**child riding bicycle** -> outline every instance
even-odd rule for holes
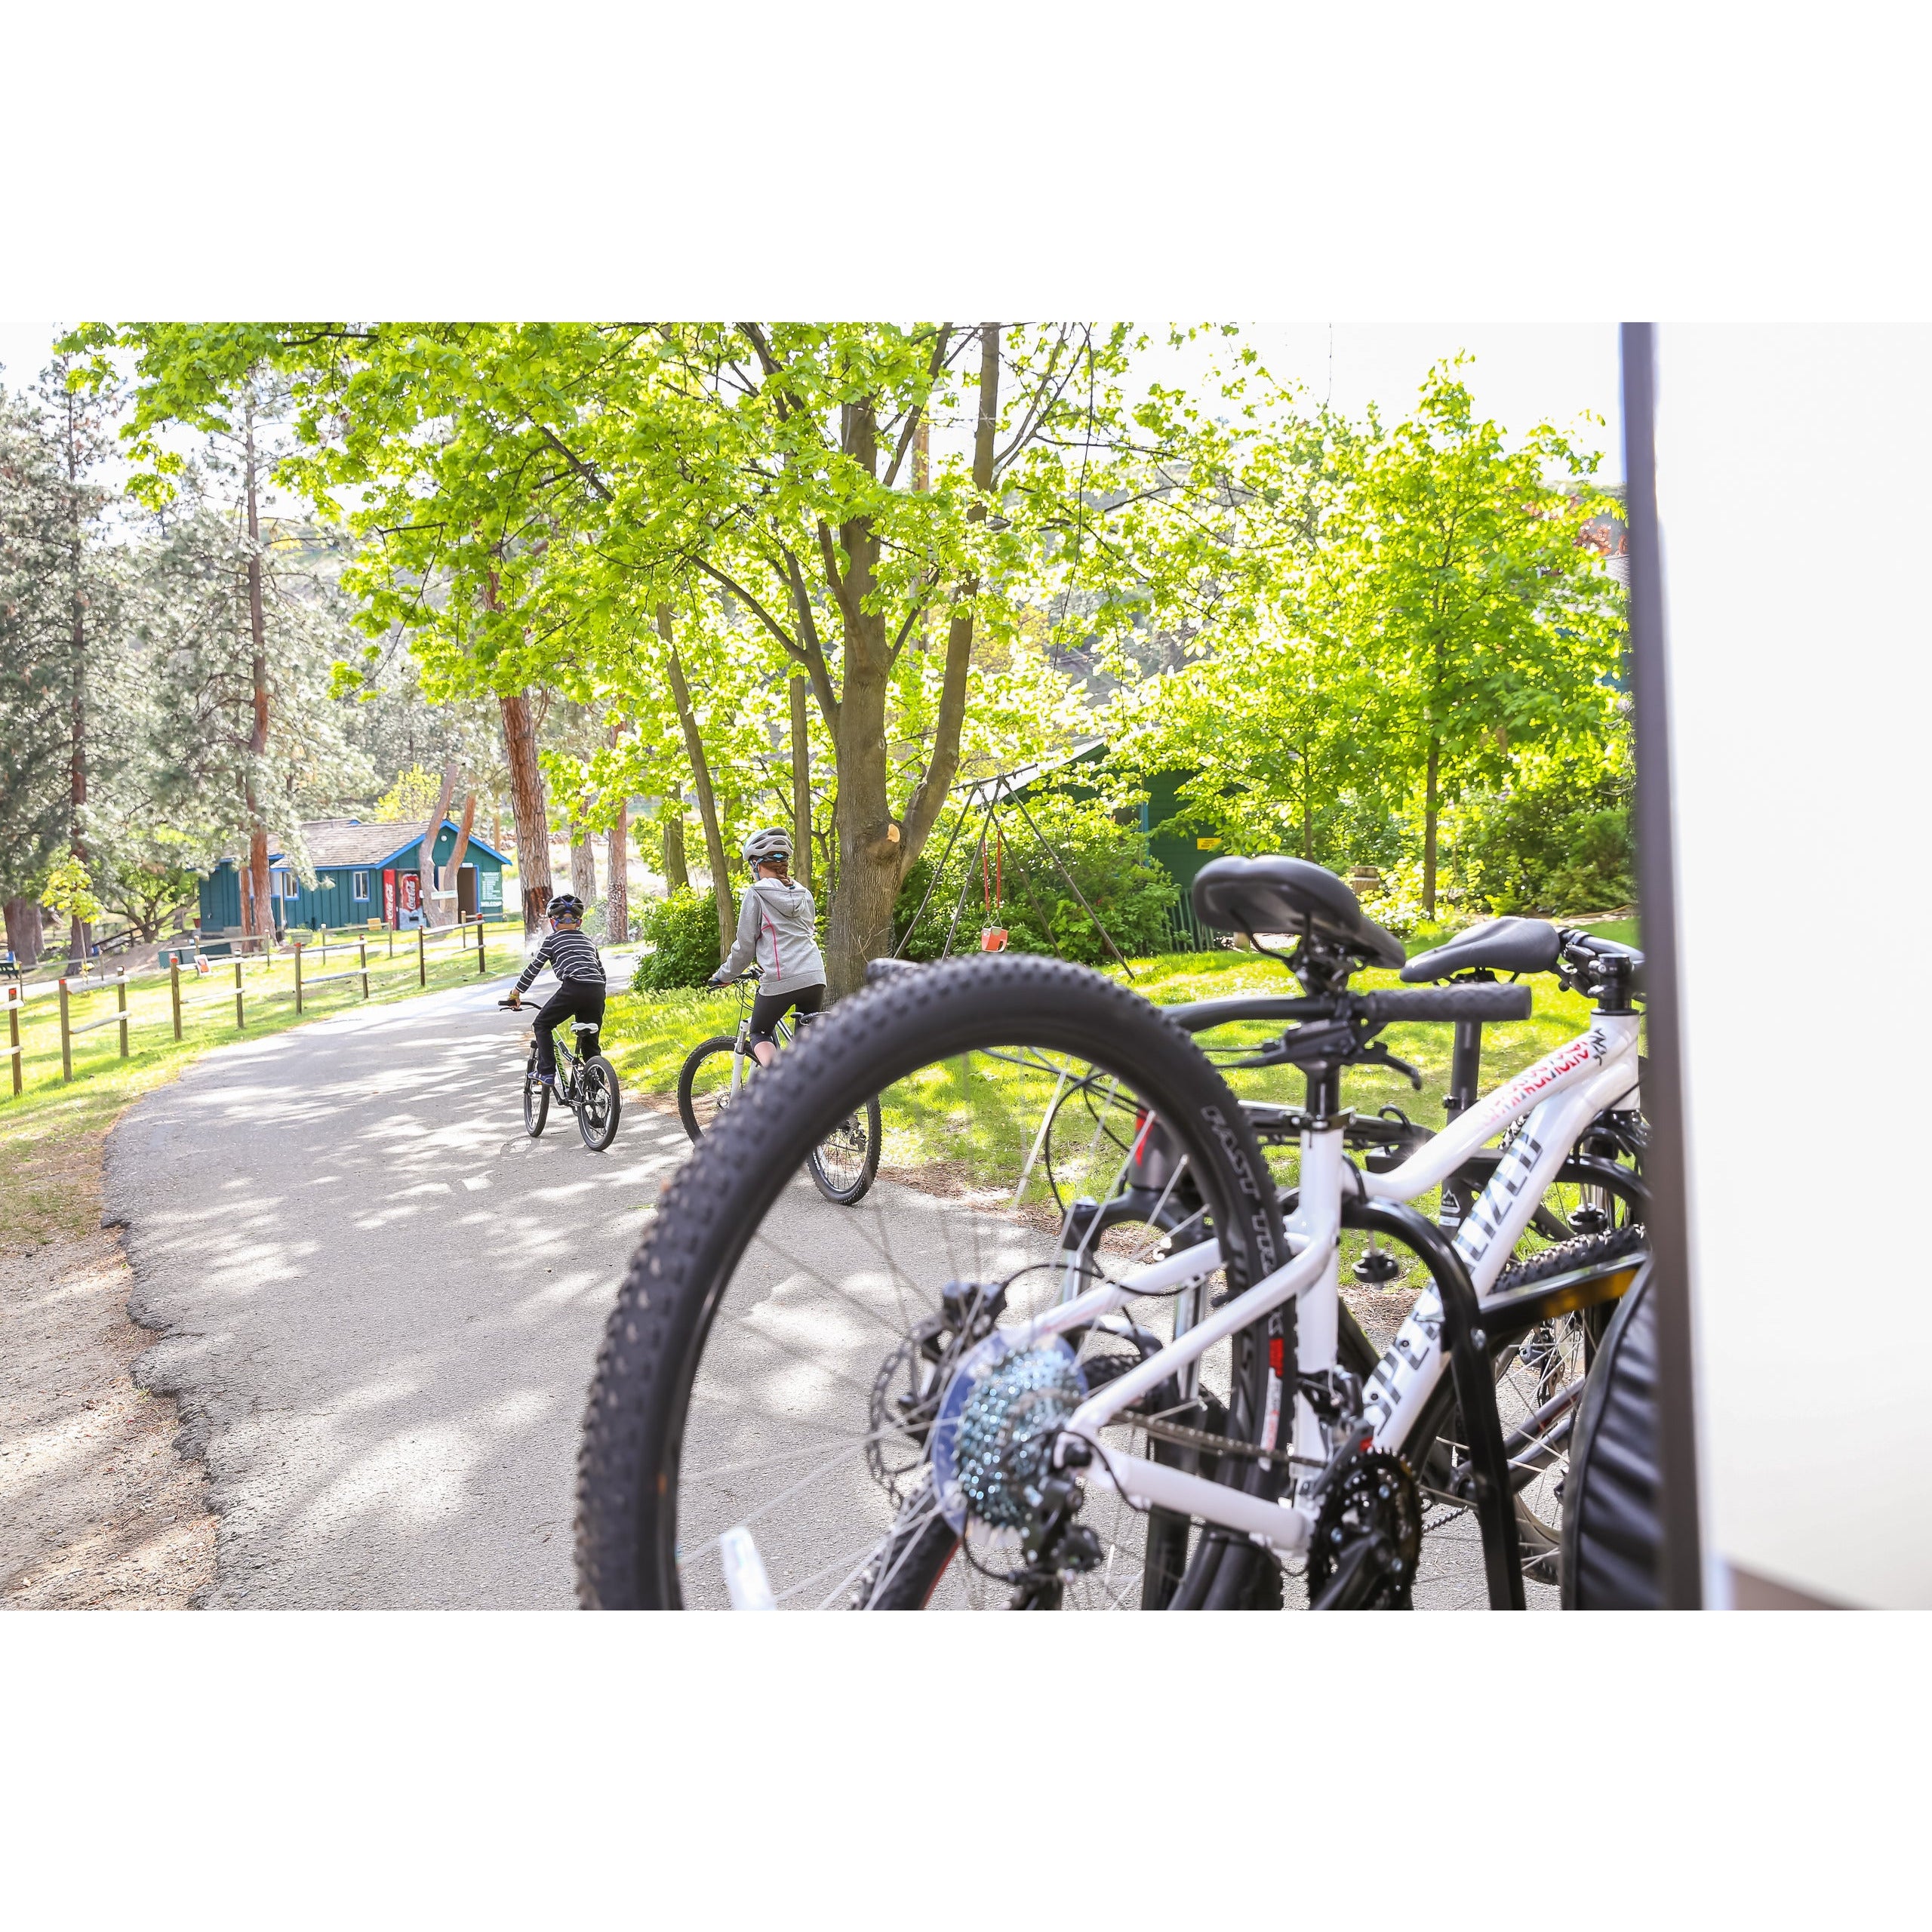
[[[811,894],[788,876],[792,841],[781,828],[758,831],[747,841],[742,855],[752,875],[743,895],[737,931],[731,951],[709,983],[718,987],[740,976],[754,960],[761,970],[760,986],[752,1010],[749,1044],[760,1066],[769,1066],[776,1054],[776,1025],[788,1011],[795,1010],[804,1021],[820,1011],[826,982],[823,958],[816,940],[814,904]]]
[[[538,1011],[534,1023],[540,1079],[545,1087],[554,1087],[556,1069],[552,1029],[568,1020],[581,1020],[600,1026],[605,1011],[606,986],[603,966],[595,944],[581,931],[584,908],[580,899],[566,893],[550,899],[546,912],[552,928],[521,974],[506,1003],[513,1008],[521,1006],[521,996],[546,965],[553,970],[559,982],[558,989]],[[598,1051],[597,1035],[591,1035],[586,1045],[588,1054]]]

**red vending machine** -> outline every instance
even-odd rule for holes
[[[383,918],[385,926],[395,928],[398,923],[398,904],[396,872],[392,869],[386,869],[382,874]]]

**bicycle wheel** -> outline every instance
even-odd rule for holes
[[[689,1054],[680,1071],[677,1094],[679,1115],[688,1137],[695,1143],[733,1102],[734,1062],[738,1059],[735,1036],[716,1035],[703,1041]],[[749,1054],[744,1056],[738,1075],[740,1091],[743,1091],[743,1076],[755,1064]]]
[[[601,1054],[591,1056],[581,1063],[578,1075],[578,1100],[576,1112],[578,1128],[585,1145],[592,1152],[602,1152],[610,1146],[616,1134],[621,1112],[621,1098],[617,1077],[611,1064]]]
[[[1234,1606],[1266,1591],[1274,1567],[1254,1546],[1155,1521],[1095,1478],[1075,1523],[1087,1536],[1036,1561],[1042,1531],[1026,1491],[1079,1394],[1140,1361],[1186,1293],[1206,1300],[1246,1288],[1287,1251],[1255,1141],[1222,1080],[1186,1035],[1135,994],[1087,970],[1027,955],[985,955],[898,974],[839,1004],[706,1134],[663,1197],[611,1316],[591,1392],[580,1457],[577,1544],[580,1598],[590,1607],[723,1607],[761,1574],[777,1602],[794,1607],[1140,1607],[1156,1563],[1155,1598]],[[1207,1352],[1189,1392],[1157,1387],[1103,1432],[1103,1448],[1142,1453],[1149,1423],[1186,1426],[1198,1467],[1260,1494],[1276,1463],[1251,1453],[1269,1427],[1269,1349],[1294,1351],[1292,1306]],[[1144,1158],[1094,1171],[1085,1192],[1111,1203],[1145,1195],[1140,1222],[1090,1230],[1072,1255],[1028,1157],[1054,1097],[1081,1080],[1107,1084]],[[1168,1204],[1193,1199],[1182,1246],[1213,1232],[1223,1265],[1196,1283],[1136,1300],[1082,1334],[1030,1346],[1020,1325],[1084,1283],[1140,1264],[1169,1235]],[[877,1097],[884,1158],[863,1206],[833,1214],[798,1172],[829,1131]]]
[[[526,1063],[523,1094],[523,1111],[527,1133],[532,1140],[540,1136],[544,1131],[552,1090],[541,1081],[538,1072],[537,1057],[533,1048]]]
[[[876,1097],[872,1097],[837,1124],[813,1149],[807,1161],[808,1172],[822,1195],[836,1205],[854,1206],[870,1189],[877,1171],[883,1132],[881,1110]]]

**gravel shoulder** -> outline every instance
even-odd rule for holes
[[[193,1606],[214,1580],[215,1526],[202,1465],[180,1453],[174,1404],[137,1384],[134,1365],[155,1337],[128,1318],[131,1274],[115,1233],[100,1229],[101,1134],[74,1136],[41,1152],[42,1180],[62,1191],[64,1222],[93,1224],[89,1232],[36,1230],[0,1251],[0,1609],[180,1608]]]

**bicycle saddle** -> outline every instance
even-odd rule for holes
[[[1339,876],[1312,863],[1284,856],[1228,857],[1212,860],[1195,875],[1190,896],[1195,915],[1204,924],[1218,929],[1255,934],[1304,933],[1374,966],[1400,967],[1407,956],[1401,943],[1364,914],[1352,890]]]
[[[1514,973],[1537,973],[1554,968],[1561,946],[1558,929],[1546,921],[1506,915],[1469,929],[1445,945],[1417,957],[1404,965],[1399,977],[1406,983],[1416,983],[1438,980],[1475,968]]]

